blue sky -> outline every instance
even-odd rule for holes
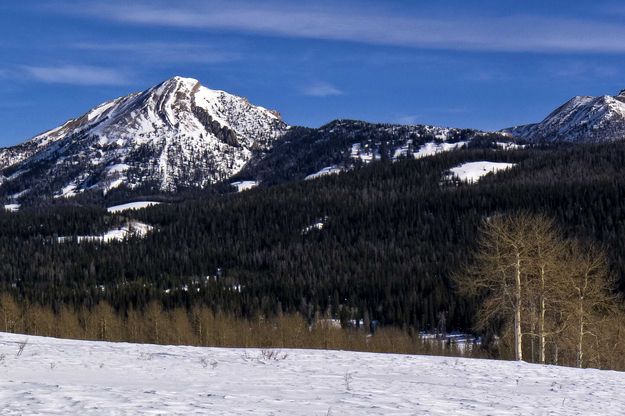
[[[625,7],[618,2],[596,1],[443,1],[317,1],[313,2],[261,1],[61,1],[5,0],[0,5],[0,146],[15,144],[81,114],[103,101],[147,88],[176,74],[196,78],[209,88],[221,89],[249,98],[252,103],[279,110],[287,123],[295,125],[318,126],[337,118],[351,118],[394,123],[420,123],[491,130],[538,120],[573,95],[614,94],[625,87]]]

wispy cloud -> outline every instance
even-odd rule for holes
[[[421,115],[417,114],[408,114],[404,115],[396,116],[395,121],[399,124],[406,125],[410,125],[417,124],[418,122],[422,117]]]
[[[240,60],[242,57],[241,53],[233,51],[224,51],[207,45],[179,42],[127,42],[123,43],[119,42],[115,43],[99,42],[97,43],[81,42],[69,45],[71,48],[88,52],[109,54],[114,55],[118,59],[124,59],[124,57],[134,60],[138,58],[154,63],[156,62],[169,63],[175,62],[216,64],[230,62]]]
[[[331,84],[326,82],[316,82],[306,86],[301,90],[304,95],[315,97],[319,97],[338,96],[344,94],[342,90]]]
[[[491,68],[482,68],[480,69],[475,69],[467,71],[464,75],[467,80],[477,82],[489,82],[510,81],[511,75],[503,71]]]
[[[462,107],[449,107],[437,108],[427,107],[429,108],[424,108],[422,112],[418,114],[401,114],[395,117],[394,116],[394,121],[400,124],[417,124],[425,122],[435,117],[439,118],[442,116],[446,116],[460,114],[465,114],[469,112],[469,109]]]
[[[461,12],[455,14],[408,16],[380,12],[364,6],[358,8],[325,4],[321,6],[296,6],[272,2],[221,2],[201,3],[178,2],[170,6],[160,1],[124,3],[113,0],[96,4],[91,3],[61,11],[68,13],[81,13],[92,17],[126,23],[210,30],[215,29],[279,36],[359,42],[385,45],[460,50],[521,52],[589,52],[618,53],[625,52],[625,26],[614,22],[589,19],[576,19],[565,17],[519,15],[511,16],[484,17]]]
[[[547,72],[557,78],[567,78],[579,80],[580,79],[609,79],[620,78],[623,72],[620,67],[613,65],[598,63],[593,63],[577,61],[571,62],[566,62],[557,64],[552,64],[547,67]]]
[[[22,68],[26,76],[33,79],[44,82],[77,85],[125,85],[129,83],[127,74],[116,69],[90,66],[76,65],[64,65],[62,66],[23,66]]]

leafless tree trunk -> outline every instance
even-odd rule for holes
[[[567,283],[570,288],[570,294],[564,306],[572,323],[571,337],[575,347],[575,365],[580,368],[586,365],[585,349],[587,336],[591,335],[595,340],[602,335],[599,331],[603,320],[617,312],[616,296],[612,294],[612,285],[608,272],[607,261],[602,251],[595,246],[591,245],[583,247],[577,242],[572,242],[569,247],[569,259],[568,264],[569,270]]]
[[[515,267],[515,292],[514,299],[515,297],[514,306],[515,312],[514,319],[515,353],[515,360],[519,361],[523,360],[522,343],[521,313],[522,292],[521,279],[521,258],[518,248],[515,253],[516,260]]]
[[[478,328],[487,326],[491,322],[501,320],[512,324],[512,329],[514,340],[514,360],[523,360],[523,309],[527,303],[525,299],[528,293],[527,284],[529,277],[531,260],[529,246],[529,242],[531,238],[531,219],[526,213],[513,216],[495,216],[485,221],[482,227],[478,250],[473,267],[469,269],[466,275],[460,276],[457,280],[460,290],[464,293],[484,298],[477,325]]]

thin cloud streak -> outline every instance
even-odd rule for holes
[[[409,115],[401,115],[395,118],[395,120],[398,124],[405,125],[413,125],[418,124],[418,122],[422,117],[422,115],[418,114],[413,114]]]
[[[508,52],[534,52],[571,53],[578,52],[601,53],[625,53],[625,26],[604,21],[563,18],[549,18],[538,16],[521,16],[483,17],[466,15],[439,17],[408,17],[380,13],[362,8],[358,11],[336,8],[299,8],[253,3],[219,4],[218,7],[178,4],[174,7],[168,7],[159,2],[124,4],[114,3],[87,5],[69,13],[82,13],[92,17],[133,24],[161,26],[208,30],[217,29],[277,36],[359,42],[363,43],[435,49]]]
[[[48,83],[70,84],[70,85],[93,86],[97,85],[104,86],[128,85],[129,81],[126,74],[116,69],[77,65],[64,65],[62,66],[23,66],[22,68],[26,76],[29,78]]]
[[[305,95],[315,97],[320,97],[339,96],[344,94],[343,91],[331,84],[323,82],[317,82],[307,86],[302,89],[302,93]]]
[[[176,62],[217,64],[237,61],[242,59],[242,55],[237,52],[218,50],[209,46],[188,43],[168,42],[139,42],[117,43],[92,43],[82,42],[69,45],[71,48],[88,52],[101,53],[109,53],[123,59],[126,55],[130,59],[136,60],[137,57],[154,62],[169,63]]]

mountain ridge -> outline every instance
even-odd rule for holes
[[[518,126],[495,132],[425,125],[398,125],[339,119],[317,128],[289,126],[276,111],[251,104],[247,99],[223,91],[206,88],[197,79],[175,76],[141,92],[137,92],[101,103],[85,113],[15,146],[0,149],[0,197],[10,204],[18,204],[26,195],[44,199],[71,197],[89,191],[108,193],[119,188],[135,189],[144,188],[160,192],[174,192],[190,188],[205,188],[214,184],[231,182],[238,190],[243,182],[246,190],[262,182],[269,185],[290,180],[299,180],[347,170],[377,160],[396,160],[403,157],[419,158],[468,146],[482,146],[498,149],[514,148],[518,139],[527,143],[592,142],[616,141],[625,138],[625,89],[615,96],[577,96],[560,106],[539,123]]]
[[[517,126],[502,130],[503,133],[511,134],[512,136],[535,142],[601,142],[621,140],[625,138],[625,90],[621,90],[616,96],[607,95],[597,96],[576,96],[554,110],[541,122]]]
[[[193,185],[204,186],[230,176],[239,170],[256,152],[264,152],[288,127],[276,112],[250,104],[248,100],[219,90],[212,90],[202,86],[198,81],[190,78],[173,77],[147,90],[105,102],[56,128],[40,134],[21,144],[0,150],[0,164],[3,184],[20,175],[22,183],[31,175],[33,180],[27,183],[29,190],[57,196],[72,196],[79,192],[94,189],[106,192],[123,184],[131,188],[153,183],[161,190],[174,191],[181,187]],[[47,182],[46,186],[37,185],[36,181]]]

